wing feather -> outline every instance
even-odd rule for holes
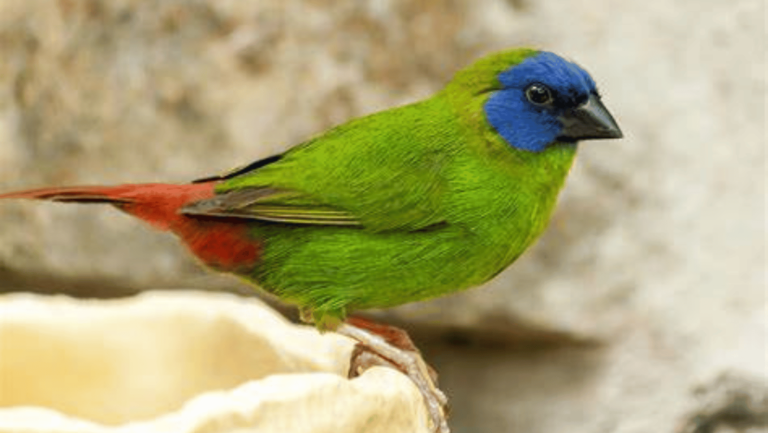
[[[236,218],[295,224],[304,224],[346,226],[361,226],[360,221],[351,213],[320,203],[303,193],[268,187],[263,188],[248,188],[218,195],[212,198],[191,203],[182,208],[180,212],[185,215],[201,217],[220,217]]]

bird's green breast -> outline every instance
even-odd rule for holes
[[[548,223],[559,193],[575,156],[575,144],[557,144],[540,153],[533,153],[490,145],[485,153],[459,157],[451,175],[451,186],[446,205],[451,223],[465,228],[476,241],[475,255],[480,261],[475,265],[479,272],[474,284],[482,283],[508,266],[518,257],[541,235]]]
[[[575,158],[577,147],[575,143],[554,143],[541,152],[533,152],[516,148],[502,138],[487,121],[483,108],[490,95],[486,94],[469,98],[466,92],[452,92],[449,86],[444,94],[465,134],[465,143],[455,157],[449,174],[450,186],[446,199],[446,209],[453,224],[464,227],[479,242],[475,254],[479,262],[473,266],[480,270],[473,284],[478,284],[486,281],[508,266],[528,248],[541,234],[547,226],[558,196]]]

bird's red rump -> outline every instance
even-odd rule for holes
[[[149,223],[158,229],[175,231],[173,227],[189,219],[177,212],[180,208],[192,202],[213,197],[215,195],[213,182],[208,183],[176,185],[170,184],[154,184],[124,185],[113,187],[108,191],[104,191],[108,197],[118,199],[116,205],[126,212]]]
[[[213,197],[215,181],[198,184],[177,185],[155,184],[138,185],[131,191],[120,196],[131,201],[127,203],[118,203],[118,207],[127,212],[150,223],[158,229],[171,231],[181,238],[194,255],[200,259],[207,265],[220,270],[233,271],[253,265],[260,256],[260,243],[250,236],[247,224],[243,221],[231,220],[200,219],[183,215],[178,212],[180,208],[192,202]]]
[[[192,252],[196,256],[207,265],[218,270],[233,272],[253,266],[259,260],[261,247],[260,243],[250,235],[248,227],[245,222],[205,220],[199,220],[188,217],[181,217],[186,220],[179,226],[172,229],[184,242]]]

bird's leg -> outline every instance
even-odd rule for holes
[[[417,348],[408,334],[404,329],[390,325],[378,323],[372,321],[361,317],[350,317],[345,320],[349,324],[360,329],[366,330],[385,339],[385,341],[391,345],[404,351],[414,352],[420,355],[419,349]],[[427,369],[431,380],[436,387],[438,384],[438,375],[435,369],[425,363]],[[354,360],[365,352],[371,353],[371,350],[366,350],[365,346],[358,345],[352,359]],[[355,376],[360,374],[356,374],[350,369],[350,377]],[[442,404],[446,405],[447,401]],[[368,369],[364,367],[362,370]]]
[[[355,348],[352,357],[349,374],[350,378],[357,376],[364,370],[373,366],[380,365],[400,370],[412,380],[422,394],[435,432],[442,433],[449,433],[446,417],[447,398],[444,393],[437,388],[434,371],[424,361],[420,353],[404,330],[390,326],[377,324],[363,319],[349,319],[338,327],[336,332],[356,340],[359,344]]]

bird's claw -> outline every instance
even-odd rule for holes
[[[354,339],[359,343],[353,351],[349,372],[349,377],[356,377],[369,368],[376,366],[384,366],[396,369],[407,375],[417,387],[422,395],[428,412],[433,432],[438,433],[450,433],[447,423],[448,401],[446,395],[436,387],[436,374],[425,362],[418,351],[395,347],[380,336],[348,324],[343,324],[337,332]]]

